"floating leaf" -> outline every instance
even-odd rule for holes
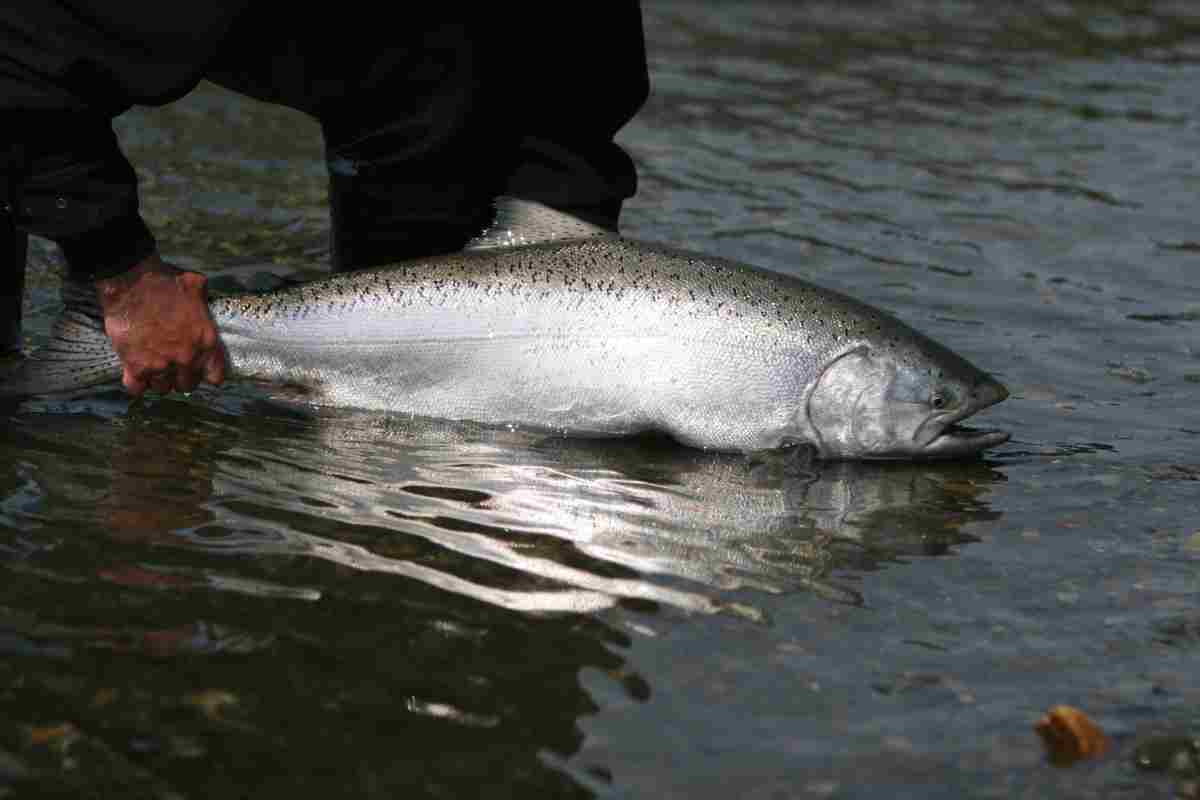
[[[1034,726],[1035,730],[1042,739],[1050,762],[1059,766],[1065,766],[1080,760],[1096,757],[1104,753],[1109,747],[1108,739],[1097,725],[1079,709],[1063,704],[1051,708]]]

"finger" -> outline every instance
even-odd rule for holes
[[[204,369],[204,380],[213,385],[219,385],[224,382],[227,365],[224,349],[219,343],[216,347],[210,354],[207,359]]]
[[[200,383],[200,371],[196,368],[189,368],[185,369],[180,369],[175,374],[175,391],[188,392],[196,390],[196,384]]]
[[[154,379],[149,382],[149,389],[154,392],[161,395],[166,395],[171,393],[173,389],[173,380],[159,377]]]
[[[210,324],[205,326],[201,333],[198,346],[201,352],[205,355],[219,344],[219,338],[216,330],[215,325]]]
[[[149,387],[154,391],[161,394],[169,394],[173,389],[175,382],[175,370],[169,367],[166,369],[155,373],[149,380]]]
[[[134,398],[139,398],[145,393],[147,386],[145,382],[136,377],[131,370],[125,369],[123,372],[122,383],[128,393]]]
[[[206,276],[202,274],[194,272],[183,272],[176,277],[179,282],[185,289],[195,292],[203,293],[207,282]]]
[[[187,358],[180,358],[175,361],[174,386],[177,391],[184,392],[193,392],[198,383],[202,380],[207,359],[207,354],[203,347],[197,346],[194,350],[186,354]]]

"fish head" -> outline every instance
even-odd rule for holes
[[[1007,441],[1009,434],[995,431],[976,431],[959,426],[958,422],[1008,397],[1004,386],[960,357],[931,342],[919,350],[858,346],[837,356],[826,367],[806,399],[803,426],[817,443],[823,458],[884,459],[958,458],[973,455]]]

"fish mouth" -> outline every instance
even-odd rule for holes
[[[976,429],[956,423],[1009,397],[1007,389],[998,382],[990,379],[975,387],[971,394],[971,402],[961,411],[935,423],[934,435],[920,448],[922,455],[933,458],[952,458],[973,455],[1006,442],[1010,439],[1010,434],[1002,431]]]
[[[985,450],[1007,442],[1011,436],[1007,432],[991,430],[980,430],[956,424],[950,424],[922,447],[922,455],[934,458],[951,458],[977,454]]]

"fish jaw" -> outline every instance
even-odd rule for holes
[[[1009,440],[1010,433],[998,431],[976,431],[960,426],[954,426],[940,434],[922,448],[921,455],[927,458],[961,458],[981,453],[985,450],[1003,444]]]
[[[999,382],[986,376],[972,390],[969,401],[963,409],[930,425],[933,434],[919,449],[919,455],[928,458],[960,458],[978,454],[987,449],[1001,445],[1009,440],[1010,433],[999,431],[976,430],[956,424],[962,420],[986,408],[1001,402],[1009,396],[1008,390]]]

